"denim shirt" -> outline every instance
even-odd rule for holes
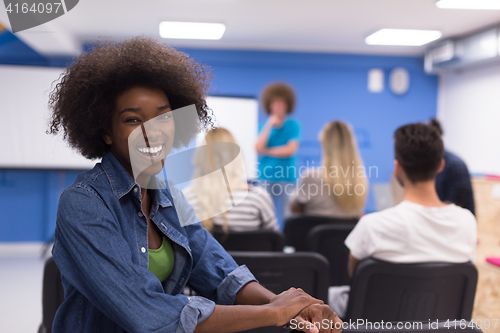
[[[148,224],[141,207],[141,192],[139,186],[115,157],[109,152],[93,169],[80,175],[74,183],[63,192],[59,201],[53,257],[61,272],[65,295],[65,300],[56,313],[53,328],[53,333],[104,332],[193,332],[197,324],[209,317],[214,310],[215,304],[232,305],[240,288],[255,278],[245,266],[238,266],[216,240],[198,222],[181,228],[170,191],[179,191],[173,187],[152,191],[151,221],[170,239],[174,252],[174,267],[170,276],[162,284],[155,275],[148,270]],[[193,288],[200,296],[188,297],[180,294],[186,284]],[[191,218],[196,219],[194,211],[185,200],[181,203],[176,200],[177,207],[190,212]]]

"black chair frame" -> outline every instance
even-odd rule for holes
[[[355,225],[360,218],[336,218],[316,216],[300,216],[298,217],[293,217],[289,218],[285,221],[284,232],[286,241],[285,245],[292,246],[294,247],[296,251],[308,251],[307,238],[310,231],[315,227],[320,225],[343,224],[351,224]]]
[[[326,257],[330,264],[330,286],[350,285],[347,267],[349,249],[344,245],[344,241],[355,226],[353,223],[340,223],[338,224],[334,224],[320,225],[315,227],[309,232],[308,239],[308,250],[314,252],[318,253]]]
[[[363,319],[373,321],[448,320],[470,320],[472,313],[477,282],[477,268],[471,263],[442,263],[438,262],[406,264],[392,263],[369,258],[360,262],[356,267],[351,283],[351,288],[347,310],[346,319]]]
[[[37,333],[52,333],[52,326],[57,310],[64,300],[64,291],[60,272],[53,258],[54,257],[49,257],[45,263],[43,276],[42,293],[42,322]]]
[[[289,289],[291,287],[301,288],[313,297],[321,299],[326,303],[328,295],[329,271],[329,265],[327,259],[320,254],[309,252],[288,253],[268,252],[229,252],[239,265],[246,265],[254,275],[261,285],[277,294]],[[245,332],[249,333],[284,333],[290,331],[281,327],[265,327]]]
[[[266,229],[247,231],[230,231],[226,233],[220,228],[214,228],[212,234],[217,241],[228,251],[275,251],[279,252],[283,251],[285,240],[283,233],[275,230]]]

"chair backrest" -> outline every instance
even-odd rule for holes
[[[246,265],[258,280],[260,284],[277,294],[292,287],[301,288],[306,292],[312,296],[327,302],[329,265],[327,259],[319,254],[310,252],[289,253],[269,252],[231,252],[229,253],[239,265]]]
[[[359,319],[374,321],[448,320],[461,319],[470,320],[472,312],[477,282],[477,270],[472,263],[433,263],[395,264],[369,258],[358,263],[352,279],[346,318],[354,320]]]
[[[294,217],[290,218],[285,221],[284,232],[286,241],[286,245],[293,246],[296,251],[307,251],[307,235],[313,228],[319,225],[349,223],[354,225],[358,222],[359,218],[353,218],[347,219],[313,216],[302,216],[298,217]]]
[[[275,293],[278,294],[292,287],[301,288],[313,297],[320,299],[327,303],[329,277],[329,265],[327,259],[319,254],[310,252],[287,253],[271,252],[228,252],[240,266],[245,264],[258,280],[260,284]],[[265,327],[247,331],[244,333],[285,333],[291,331],[280,327]]]
[[[309,232],[308,239],[308,250],[310,251],[319,253],[328,259],[330,266],[330,286],[334,286],[349,285],[349,279],[347,267],[347,261],[349,253],[349,249],[345,246],[344,242],[347,237],[354,227],[354,223],[341,223],[343,224],[320,225],[315,227]]]
[[[64,292],[60,272],[52,257],[49,257],[45,263],[43,276],[42,297],[42,323],[39,329],[39,332],[48,333],[52,333],[52,326],[54,319],[57,310],[64,300]]]
[[[215,239],[228,251],[277,251],[281,252],[283,249],[285,240],[284,236],[281,232],[267,229],[251,231],[245,231],[237,232],[231,231],[228,233],[224,233],[221,229],[215,228],[212,232]]]

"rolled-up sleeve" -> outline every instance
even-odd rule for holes
[[[178,325],[177,333],[184,333],[193,332],[197,324],[210,317],[215,307],[215,302],[200,296],[192,296],[190,300],[184,307],[181,313],[179,327]],[[243,286],[252,281],[257,281],[253,275],[245,265],[243,265],[238,267],[223,279],[217,290],[218,300],[218,304],[223,305],[233,305],[236,295]]]
[[[209,317],[212,313],[215,307],[215,303],[207,298],[196,296],[192,296],[189,301],[184,307],[181,312],[179,325],[177,329],[177,333],[188,333],[193,332],[197,324],[203,321]]]
[[[217,290],[219,304],[226,305],[230,305],[234,304],[235,299],[236,295],[243,286],[252,281],[257,281],[253,275],[245,265],[241,265],[233,271],[222,281]]]

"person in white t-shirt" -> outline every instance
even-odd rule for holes
[[[476,238],[476,221],[474,215],[468,210],[440,200],[435,189],[435,177],[444,167],[443,155],[444,151],[442,139],[437,130],[426,124],[417,123],[403,126],[397,129],[394,136],[395,142],[395,175],[404,188],[404,200],[396,206],[382,211],[363,216],[344,242],[349,249],[348,270],[351,277],[357,264],[362,260],[369,257],[397,263],[436,262],[462,263],[475,260]],[[329,305],[342,318],[345,314],[348,298],[349,286],[329,287]]]

